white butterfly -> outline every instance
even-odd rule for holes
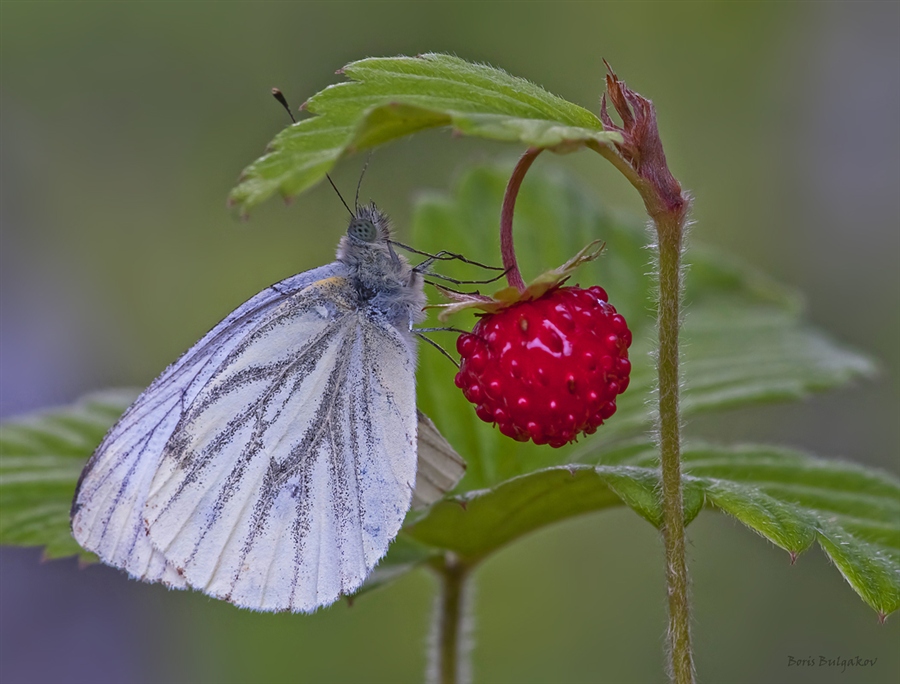
[[[430,504],[455,485],[466,466],[426,416],[417,411],[415,397],[416,340],[412,328],[424,315],[423,277],[389,246],[389,219],[373,205],[359,208],[338,248],[337,262],[293,276],[264,290],[229,315],[149,386],[112,428],[84,468],[72,506],[72,531],[80,545],[136,578],[180,588],[190,587],[245,608],[266,611],[310,612],[358,589],[396,536],[412,503]]]

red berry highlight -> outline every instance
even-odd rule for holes
[[[476,407],[476,413],[484,422],[496,423],[502,433],[517,440],[560,447],[572,441],[581,433],[591,434],[616,411],[616,396],[627,389],[631,367],[627,352],[632,336],[625,320],[607,300],[605,289],[596,286],[588,289],[562,287],[551,290],[537,299],[518,302],[500,311],[482,316],[471,333],[461,335],[456,343],[462,364],[454,382]]]

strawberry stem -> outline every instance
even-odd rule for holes
[[[658,317],[658,340],[657,363],[659,396],[658,413],[658,437],[662,486],[663,527],[669,611],[669,669],[672,680],[678,684],[690,684],[695,680],[690,635],[690,606],[685,548],[685,532],[680,453],[681,442],[679,408],[679,335],[683,286],[681,261],[689,204],[689,199],[669,170],[657,128],[655,111],[650,101],[631,90],[610,69],[606,80],[609,99],[622,119],[622,126],[615,125],[607,113],[605,95],[601,107],[601,119],[606,129],[618,131],[623,139],[613,147],[598,143],[588,145],[612,163],[640,193],[657,233]]]
[[[505,193],[502,206],[500,224],[500,230],[501,252],[503,265],[507,272],[506,277],[510,286],[524,293],[526,286],[517,263],[514,246],[512,228],[514,210],[517,196],[523,180],[526,173],[543,148],[531,148],[527,150],[518,161],[509,180]]]

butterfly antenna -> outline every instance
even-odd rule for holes
[[[340,192],[331,178],[329,174],[325,173],[326,177],[330,184],[337,194],[343,204],[350,214],[351,216],[355,218],[357,214],[352,210],[350,208],[344,199]]]
[[[359,202],[359,197],[361,185],[364,176],[372,156],[372,150],[367,155],[364,165],[359,178],[357,187],[356,191],[355,202],[355,207],[358,214]]]
[[[284,107],[287,112],[293,123],[296,123],[296,120],[291,111],[287,101],[284,95],[280,89],[276,88],[272,88],[272,94],[275,99]]]
[[[287,112],[293,123],[296,123],[296,120],[292,113],[288,103],[282,91],[278,88],[272,88],[272,95],[284,108]],[[326,172],[326,177],[345,207],[354,218],[356,215],[349,207],[330,176]],[[357,199],[359,189],[357,187]]]

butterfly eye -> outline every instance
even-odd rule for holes
[[[373,242],[377,236],[377,232],[374,223],[367,219],[354,218],[350,224],[347,232],[349,236],[364,242]]]

